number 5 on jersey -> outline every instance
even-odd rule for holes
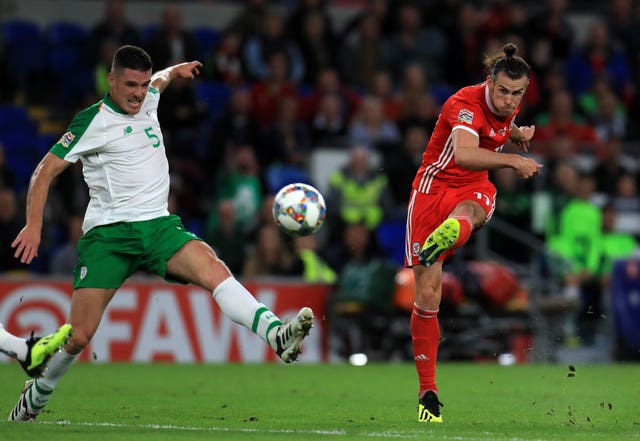
[[[154,141],[152,145],[155,148],[159,147],[161,143],[160,140],[159,136],[153,133],[153,128],[151,127],[147,127],[149,128],[144,129],[144,131],[148,137]]]

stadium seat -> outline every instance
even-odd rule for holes
[[[154,23],[140,26],[138,30],[140,37],[141,42],[143,46],[146,46],[151,40],[159,29],[159,25]]]
[[[194,28],[193,32],[198,42],[198,47],[200,59],[203,63],[206,58],[213,50],[217,45],[221,38],[221,33],[217,30],[209,27],[202,26]]]
[[[0,104],[0,133],[9,131],[13,131],[19,128],[25,127],[30,128],[33,126],[26,109],[22,107],[10,104]]]
[[[404,265],[405,247],[405,240],[406,220],[395,220],[393,221],[385,221],[380,224],[375,231],[378,242],[384,251],[387,258],[398,265]]]
[[[18,78],[24,79],[31,74],[44,70],[47,63],[47,45],[40,29],[36,23],[27,20],[17,19],[5,20],[2,24],[2,39],[6,48],[7,56],[7,64],[11,72],[15,74]]]
[[[265,175],[268,192],[275,194],[285,185],[293,183],[304,183],[313,185],[307,172],[303,169],[299,167],[291,165],[272,165],[266,168]]]
[[[85,47],[88,36],[88,32],[86,28],[79,24],[71,22],[61,21],[51,23],[46,30],[46,35],[49,45],[54,46],[66,46]]]
[[[197,99],[206,105],[209,116],[213,118],[217,117],[226,109],[230,99],[231,94],[231,90],[226,84],[217,82],[203,80],[195,82],[195,90]]]

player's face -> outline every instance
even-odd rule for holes
[[[111,89],[110,94],[111,99],[125,112],[133,115],[139,112],[144,101],[151,79],[151,71],[142,71],[126,68],[122,69],[118,69],[109,73],[108,77]]]
[[[489,88],[490,98],[494,107],[500,116],[506,117],[512,114],[519,104],[523,97],[529,82],[528,77],[524,76],[521,78],[514,80],[510,78],[503,72],[499,72],[496,76],[495,82],[489,75],[487,81]]]

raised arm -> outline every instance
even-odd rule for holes
[[[41,240],[41,234],[43,219],[43,214],[50,186],[53,179],[61,173],[70,163],[51,153],[47,153],[38,165],[31,177],[27,196],[26,207],[26,224],[14,240],[11,245],[15,250],[14,256],[19,259],[21,263],[25,263],[29,264],[38,254],[38,250]]]
[[[465,168],[472,170],[489,170],[499,168],[513,168],[520,177],[529,178],[538,173],[542,165],[531,159],[523,157],[518,154],[505,153],[501,153],[479,148],[479,138],[475,135],[466,130],[459,129],[453,131],[452,137],[454,148],[454,158],[456,163]]]
[[[178,78],[194,79],[199,74],[202,64],[198,61],[192,61],[178,64],[166,68],[153,74],[152,76],[150,85],[161,92],[163,92],[173,79]]]

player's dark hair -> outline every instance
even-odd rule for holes
[[[112,71],[128,68],[129,69],[145,72],[152,70],[153,66],[152,60],[146,51],[139,47],[131,45],[123,45],[115,52],[112,64]]]
[[[511,43],[506,43],[502,49],[503,55],[499,54],[493,56],[485,55],[484,64],[491,78],[495,81],[496,77],[499,72],[504,72],[510,79],[515,80],[525,76],[528,78],[530,75],[531,68],[523,58],[516,56],[517,48],[515,44]]]

